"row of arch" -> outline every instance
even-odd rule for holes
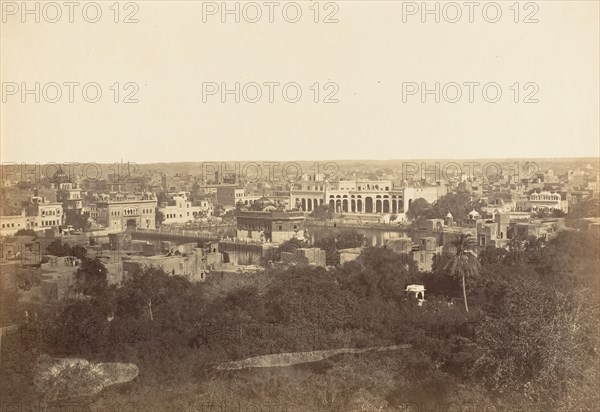
[[[374,199],[371,197],[366,197],[363,199],[356,199],[338,198],[329,200],[329,207],[337,213],[401,213],[403,210],[403,199]]]
[[[309,212],[313,211],[316,207],[323,204],[324,203],[323,199],[311,198],[300,198],[298,203],[302,211]]]
[[[375,197],[365,196],[365,198],[350,198],[337,196],[337,197],[330,196],[328,204],[331,210],[337,213],[400,213],[404,212],[404,206],[403,199],[394,197],[390,199],[386,197],[382,198],[379,196]],[[324,204],[323,199],[305,198],[299,198],[296,203],[302,211],[309,212],[313,211],[318,205]],[[409,199],[409,207],[412,200],[413,199]]]

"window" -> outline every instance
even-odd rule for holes
[[[281,232],[282,228],[282,225],[279,225],[278,227],[278,231],[279,229]]]

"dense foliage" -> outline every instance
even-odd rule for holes
[[[72,210],[65,210],[65,225],[70,226],[77,230],[86,231],[90,229],[91,225],[89,220],[90,214],[87,212],[80,213],[76,211]]]
[[[471,194],[466,191],[461,191],[457,192],[452,192],[438,198],[438,200],[431,205],[424,198],[415,199],[411,204],[407,213],[408,217],[412,219],[420,218],[429,219],[444,219],[448,213],[452,214],[454,221],[458,221],[466,219],[469,212],[474,209],[481,212],[479,203],[471,201]]]
[[[275,255],[275,261],[281,261],[281,252],[293,253],[296,249],[300,248],[309,247],[309,245],[307,241],[296,238],[291,238],[280,245],[277,249]]]
[[[313,246],[325,250],[326,254],[326,265],[336,265],[340,263],[340,256],[339,251],[343,249],[354,248],[363,246],[366,242],[364,235],[355,230],[345,230],[338,232],[334,232],[326,236],[316,240]]]
[[[12,402],[31,403],[39,395],[13,389],[27,387],[29,367],[38,353],[83,357],[90,360],[133,362],[140,367],[140,376],[132,383],[108,389],[92,399],[83,400],[99,410],[134,404],[140,410],[258,409],[261,405],[279,405],[276,410],[420,410],[455,404],[455,410],[529,410],[562,411],[597,410],[598,353],[599,233],[567,231],[547,243],[528,239],[515,241],[508,250],[489,248],[479,253],[477,276],[464,276],[469,312],[463,306],[462,275],[451,275],[452,252],[437,256],[431,273],[420,273],[411,257],[383,248],[366,248],[357,260],[329,269],[298,266],[248,275],[213,275],[199,285],[151,267],[130,274],[119,288],[107,286],[105,271],[99,261],[85,260],[78,271],[72,297],[52,305],[10,300],[15,316],[12,321],[25,326],[19,334],[4,338],[2,347],[3,373],[2,390]],[[409,349],[336,356],[316,363],[283,368],[218,371],[213,367],[220,363],[264,354],[352,347],[365,348],[409,344]],[[426,303],[422,306],[406,295],[405,287],[416,282],[426,286]],[[325,245],[336,250],[361,241],[355,235],[347,234],[328,239]],[[38,315],[36,322],[22,318],[25,309]],[[26,332],[32,330],[44,331],[31,339]]]
[[[68,243],[63,243],[59,238],[50,243],[46,248],[45,253],[49,255],[56,256],[60,257],[71,256],[81,259],[85,259],[87,254],[87,249],[83,246],[75,244],[71,247]]]
[[[600,217],[600,198],[595,197],[593,198],[587,199],[577,203],[572,206],[568,214],[568,218],[579,218]]]
[[[15,236],[31,236],[37,238],[37,234],[34,230],[30,229],[19,229],[15,234]]]

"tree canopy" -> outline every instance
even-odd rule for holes
[[[470,193],[466,191],[460,191],[458,192],[452,192],[438,198],[433,204],[429,204],[425,199],[421,198],[415,199],[411,204],[408,211],[408,216],[413,219],[423,218],[428,219],[444,219],[448,213],[451,213],[455,221],[466,219],[469,212],[474,209],[481,212],[479,204],[472,201]]]
[[[365,245],[366,239],[362,234],[355,230],[344,230],[332,233],[315,241],[313,245],[326,251],[326,261],[327,265],[336,265],[340,263],[339,252],[342,249],[361,247]]]
[[[249,400],[261,404],[275,398],[304,410],[406,410],[410,403],[455,404],[491,405],[498,410],[510,409],[567,411],[594,410],[600,399],[597,389],[599,347],[597,307],[599,293],[599,233],[591,231],[563,231],[548,242],[530,238],[515,239],[506,250],[489,247],[477,252],[478,274],[468,278],[458,257],[466,255],[472,246],[465,239],[435,257],[432,270],[423,274],[410,256],[379,247],[365,247],[357,260],[325,269],[306,266],[278,267],[251,275],[211,273],[205,282],[195,284],[151,266],[131,271],[119,286],[107,286],[107,271],[99,261],[86,259],[75,275],[75,294],[52,304],[0,299],[3,308],[19,308],[9,321],[22,323],[23,334],[3,337],[3,348],[12,352],[2,360],[15,370],[32,363],[37,353],[134,363],[140,368],[139,382],[116,390],[108,390],[92,400],[97,409],[109,409],[119,403],[134,402],[140,409],[181,410],[205,407],[194,393],[242,403],[239,409],[252,410]],[[259,368],[237,373],[215,370],[216,365],[260,355],[345,348],[368,348],[408,344],[409,348],[390,352],[369,351],[359,354],[337,355],[322,361],[288,368]],[[365,245],[357,233],[337,232],[324,243],[333,250]],[[421,284],[426,287],[426,302],[421,306],[406,296],[406,285]],[[31,376],[3,375],[3,389],[16,389]],[[37,398],[35,392],[5,391],[11,400],[25,403]],[[461,284],[463,277],[470,312],[463,310]],[[28,341],[26,331],[43,330]]]

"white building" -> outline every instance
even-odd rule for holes
[[[27,216],[24,211],[21,215],[4,216],[0,216],[0,236],[5,236],[14,235],[18,230],[25,229],[31,229],[32,224],[36,218],[31,218]]]
[[[563,201],[559,193],[553,193],[546,191],[544,191],[540,193],[533,192],[529,197],[529,203],[531,207],[532,211],[547,210],[561,210],[568,213],[568,202],[565,200]]]
[[[192,201],[188,200],[188,192],[180,192],[172,195],[172,199],[158,208],[164,217],[163,224],[183,224],[188,222],[192,222],[206,216],[212,216],[214,212],[213,206],[210,202],[205,200],[200,202],[198,205],[193,205]]]
[[[49,202],[44,197],[34,196],[30,198],[30,203],[27,208],[24,208],[20,215],[0,216],[0,236],[12,235],[21,229],[29,229],[37,231],[53,228],[58,228],[64,224],[64,218],[63,206],[61,203]]]
[[[38,230],[53,228],[63,226],[65,217],[62,204],[57,202],[56,203],[46,202],[45,199],[34,197],[31,202],[36,202],[32,209],[34,211],[36,218],[33,229]]]
[[[57,190],[57,200],[62,203],[67,210],[81,211],[83,207],[82,190],[78,185],[70,182],[59,183]]]
[[[438,198],[447,193],[444,186],[395,187],[392,180],[342,180],[335,182],[322,181],[315,179],[305,179],[296,183],[290,194],[290,206],[306,212],[312,212],[318,205],[327,204],[334,213],[362,214],[399,214],[407,212],[412,202],[420,197],[431,203],[435,202]]]

